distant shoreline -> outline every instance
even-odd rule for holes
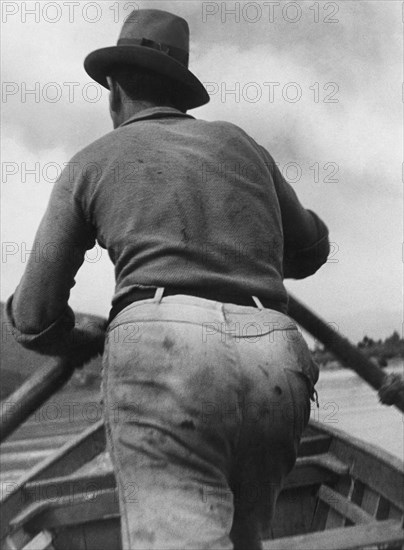
[[[398,362],[404,358],[404,339],[400,337],[399,332],[395,331],[390,336],[382,340],[375,340],[366,336],[356,345],[357,349],[371,361],[381,368],[385,368],[393,361]],[[334,370],[344,368],[341,364],[337,357],[322,344],[317,343],[315,348],[311,352],[313,358],[322,369],[327,370]]]
[[[317,360],[316,361],[319,366],[321,370],[328,371],[347,370],[347,368],[342,365],[339,361],[334,359],[330,359],[325,362],[321,362]],[[404,367],[404,358],[400,356],[396,356],[398,357],[393,357],[386,360],[386,364],[381,368],[385,368],[391,366],[400,366],[400,364]],[[369,359],[379,366],[377,358],[370,357]]]

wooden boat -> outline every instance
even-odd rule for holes
[[[376,447],[362,442],[334,428],[311,421],[302,439],[296,465],[288,477],[279,499],[271,529],[264,543],[264,550],[338,550],[379,548],[394,550],[404,549],[404,463]],[[101,419],[33,467],[24,477],[4,488],[0,504],[0,537],[2,550],[113,550],[121,548],[118,500],[114,474],[105,447],[106,443],[103,423]],[[61,384],[60,372],[66,380],[66,365],[61,361],[45,373],[41,373],[14,397],[26,411],[25,418],[33,410],[32,404],[40,392],[42,402],[50,387],[54,389]],[[21,422],[14,420],[1,424],[8,432]]]
[[[298,460],[286,483],[279,500],[269,539],[263,544],[266,550],[354,549],[368,547],[398,549],[404,546],[404,532],[402,527],[404,515],[404,472],[401,462],[378,448],[359,441],[337,430],[312,421],[302,439]],[[120,522],[114,474],[105,449],[104,427],[101,420],[65,445],[52,456],[37,465],[3,497],[1,509],[1,536],[3,549],[114,550],[120,549]]]

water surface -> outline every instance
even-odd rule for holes
[[[321,370],[319,382],[316,387],[319,395],[319,409],[312,403],[312,413],[311,417],[327,424],[343,430],[365,441],[376,445],[404,461],[404,416],[398,409],[380,404],[376,391],[360,378],[352,371],[343,369],[334,371]],[[389,373],[403,373],[402,360],[394,359],[385,370]]]

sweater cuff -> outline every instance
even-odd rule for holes
[[[17,328],[12,312],[12,305],[13,295],[6,301],[6,316],[11,325],[13,334],[16,341],[26,349],[45,355],[60,355],[66,348],[66,344],[70,339],[72,331],[75,325],[75,317],[71,308],[67,306],[63,313],[54,322],[41,332],[37,333],[25,333]]]
[[[329,245],[328,235],[325,235],[313,244],[310,246],[303,249],[286,252],[284,258],[284,278],[292,278],[299,279],[307,277],[315,273],[327,260],[330,248]]]

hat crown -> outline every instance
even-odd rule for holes
[[[121,31],[118,42],[122,41],[137,40],[144,39],[182,50],[189,53],[189,28],[187,22],[182,18],[166,11],[154,9],[134,9],[126,20]]]

